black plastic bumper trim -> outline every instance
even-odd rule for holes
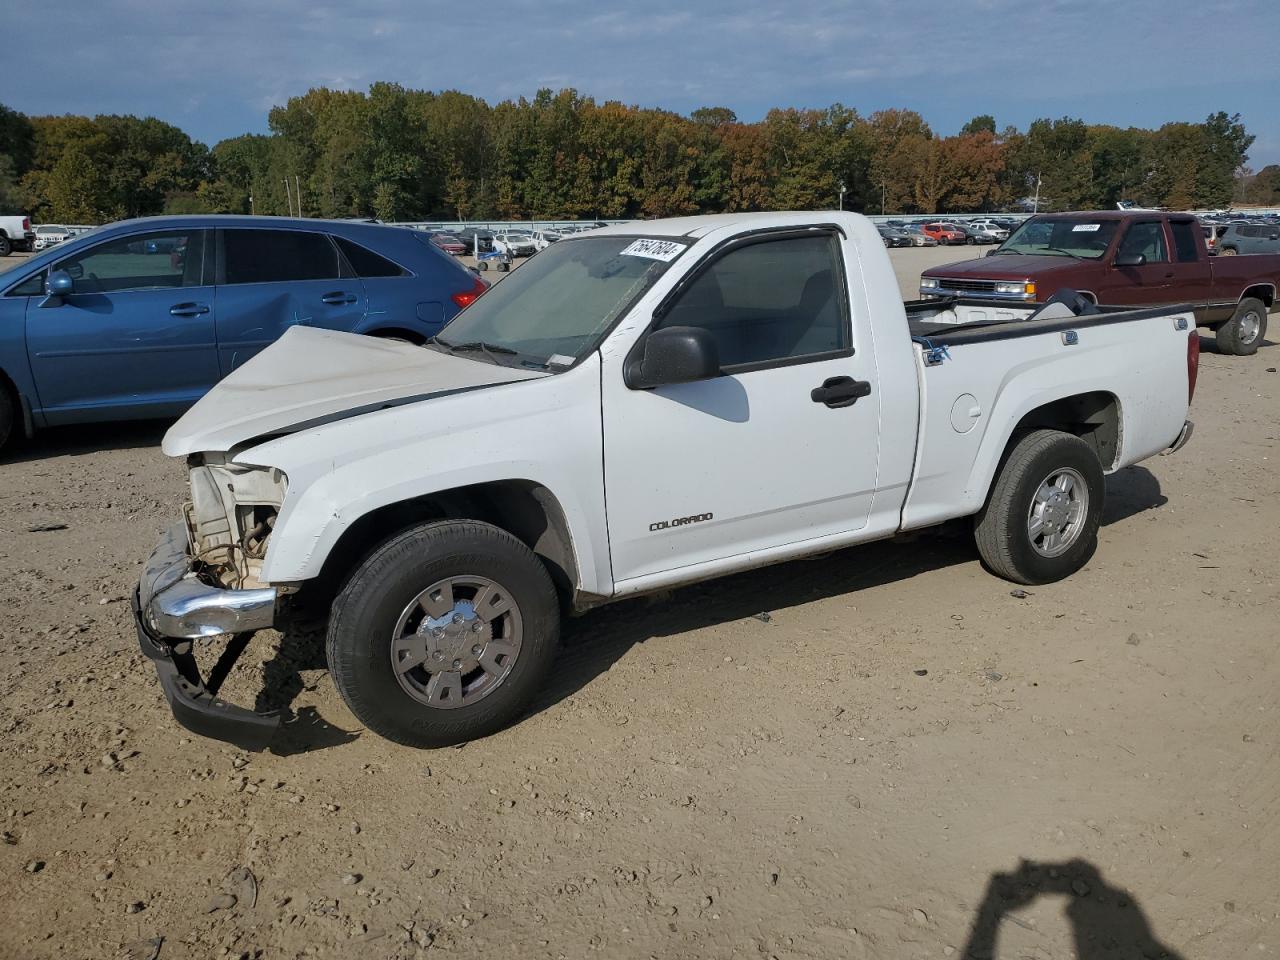
[[[188,640],[172,645],[151,635],[142,618],[137,591],[131,601],[141,652],[153,662],[164,694],[177,721],[191,732],[213,739],[231,743],[245,750],[260,751],[267,747],[283,720],[279,711],[260,713],[226,702],[216,696],[216,691],[247,643],[250,634],[233,634],[225,652],[211,672],[208,684],[202,679]]]

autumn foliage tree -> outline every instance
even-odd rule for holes
[[[887,109],[865,116],[840,102],[823,109],[777,108],[757,122],[744,122],[727,106],[706,106],[685,115],[594,98],[569,88],[492,104],[460,91],[423,91],[377,82],[365,91],[316,88],[289,99],[267,114],[268,133],[229,138],[208,149],[177,128],[154,118],[57,116],[28,118],[0,105],[0,203],[45,219],[88,222],[164,212],[226,212],[334,217],[375,216],[386,220],[449,219],[616,219],[727,211],[832,208],[843,198],[846,208],[877,213],[937,213],[1002,209],[1039,189],[1045,209],[1108,207],[1120,199],[1180,207],[1221,206],[1236,193],[1268,196],[1280,191],[1269,169],[1245,182],[1243,165],[1252,139],[1238,117],[1216,112],[1202,123],[1169,123],[1156,130],[1095,125],[1071,117],[1036,120],[1026,129],[998,128],[992,115],[976,115],[955,136],[940,136],[915,110]]]

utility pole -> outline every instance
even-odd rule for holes
[[[1033,202],[1033,213],[1038,213],[1038,207],[1041,184],[1041,174],[1038,170],[1037,174],[1035,196]]]
[[[886,212],[886,185],[882,180],[882,208],[881,213],[883,216]]]
[[[284,180],[284,184],[286,188],[286,192],[288,212],[287,215],[291,217],[293,214],[293,206],[288,177],[287,176],[283,178]]]
[[[248,197],[251,207],[251,216],[256,215],[255,210],[254,203],[254,199],[252,193],[249,193]]]
[[[303,216],[301,202],[301,195],[299,179],[297,175],[294,176],[295,186],[295,194],[297,206],[297,214],[300,219]]]
[[[846,193],[846,185],[844,181],[841,181],[839,185],[839,209],[843,211],[843,199]]]

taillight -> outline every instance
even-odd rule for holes
[[[450,299],[461,309],[465,309],[488,290],[488,286],[482,279],[477,277],[473,286],[468,290],[452,294]]]
[[[1200,354],[1200,339],[1197,330],[1193,327],[1188,337],[1187,350],[1188,396],[1188,405],[1192,401],[1196,387]]]
[[[28,217],[24,217],[22,223],[22,228],[24,231],[29,231],[31,228],[30,221]]]

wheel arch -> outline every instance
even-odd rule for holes
[[[0,368],[0,391],[7,395],[11,402],[16,416],[21,418],[21,427],[26,438],[30,439],[34,433],[34,420],[29,399],[18,387],[16,383],[3,368]]]
[[[1003,438],[999,456],[978,485],[984,504],[989,497],[1012,450],[1025,434],[1035,429],[1054,429],[1080,437],[1094,450],[1105,472],[1110,472],[1119,463],[1123,438],[1123,413],[1120,398],[1107,390],[1090,390],[1069,394],[1040,404],[1024,412]]]
[[[365,514],[345,529],[326,557],[318,580],[336,586],[374,549],[409,526],[434,520],[465,519],[490,523],[514,535],[533,551],[546,567],[563,604],[570,605],[576,602],[582,581],[568,521],[559,500],[547,486],[531,480],[513,479],[491,481],[436,491],[379,507]]]
[[[1276,285],[1267,283],[1258,283],[1247,288],[1241,293],[1240,301],[1249,298],[1259,299],[1269,309],[1274,306],[1276,297]]]

